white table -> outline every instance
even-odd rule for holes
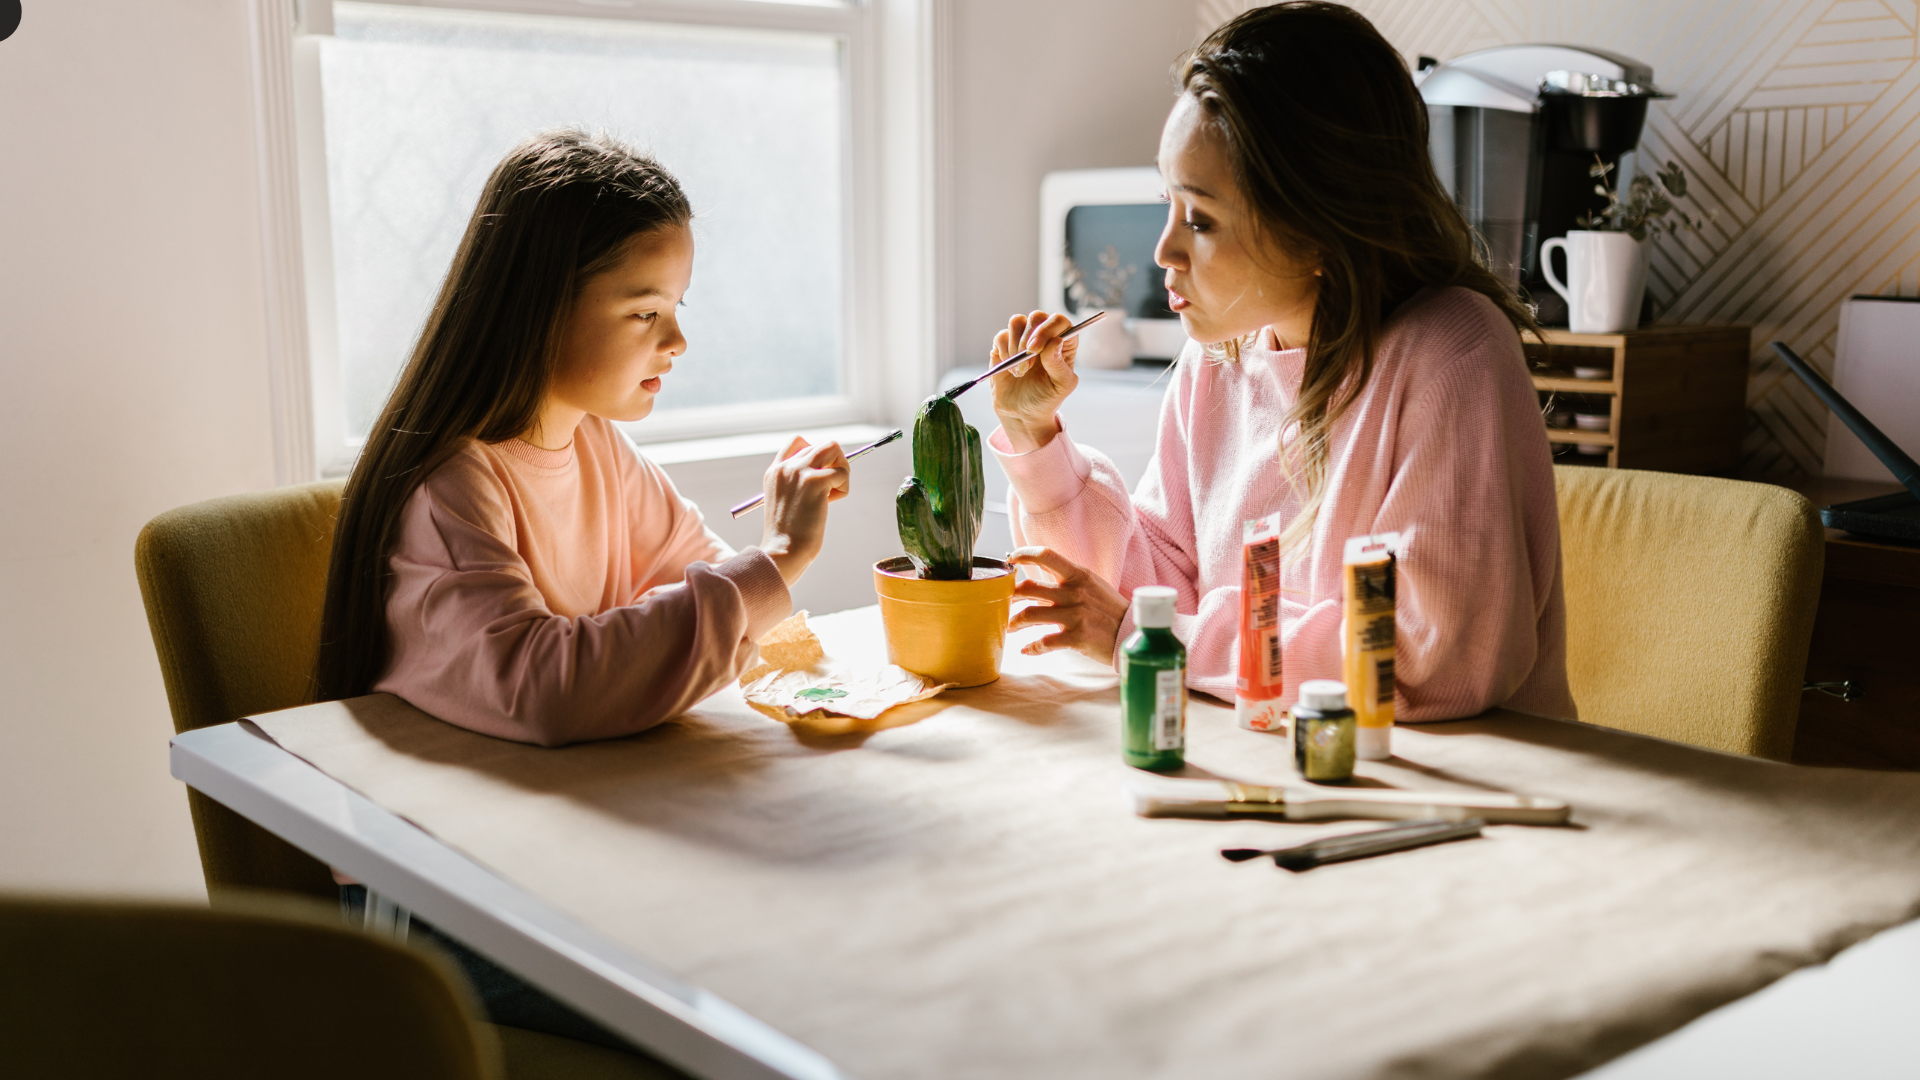
[[[476,948],[567,1004],[695,1075],[717,1078],[844,1076],[830,1061],[705,991],[681,982],[577,923],[304,762],[244,722],[184,733],[171,742],[172,775]],[[1826,967],[1805,970],[1590,1073],[1589,1080],[1622,1080],[1737,1075],[1750,1080],[1825,1075],[1867,1078],[1920,1075],[1920,1053],[1907,1031],[1912,1016],[1920,1014],[1920,923],[1910,923],[1854,947]]]
[[[281,748],[251,725],[242,721],[176,735],[170,751],[172,775],[473,947],[565,1003],[693,1074],[712,1078],[826,1080],[844,1075],[824,1058],[697,987],[684,984],[573,921]]]

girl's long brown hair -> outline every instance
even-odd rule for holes
[[[1179,90],[1194,97],[1225,142],[1235,179],[1265,241],[1320,260],[1321,278],[1299,397],[1282,422],[1282,432],[1299,427],[1290,447],[1281,447],[1282,466],[1302,490],[1302,512],[1283,533],[1283,548],[1301,551],[1325,496],[1331,428],[1365,387],[1385,323],[1396,308],[1425,286],[1460,286],[1483,293],[1521,330],[1538,332],[1534,317],[1506,282],[1487,267],[1482,246],[1433,171],[1430,157],[1428,114],[1402,58],[1364,16],[1340,4],[1301,0],[1249,10],[1221,26],[1184,57],[1176,70]]]
[[[691,210],[678,181],[655,161],[604,135],[563,128],[535,136],[511,151],[489,176],[420,338],[349,476],[336,526],[314,677],[314,700],[332,700],[368,693],[390,660],[386,614],[389,564],[403,510],[414,490],[470,438],[493,444],[519,437],[533,426],[546,395],[563,326],[585,279],[618,263],[630,238],[654,229],[687,224]]]

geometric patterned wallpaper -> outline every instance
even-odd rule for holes
[[[1677,98],[1653,103],[1641,147],[1641,162],[1679,161],[1693,181],[1689,194],[1695,208],[1715,212],[1705,232],[1655,240],[1649,284],[1660,322],[1741,323],[1753,326],[1748,419],[1741,474],[1758,480],[1821,473],[1827,412],[1764,346],[1783,339],[1824,372],[1832,372],[1840,301],[1853,294],[1920,296],[1920,61],[1914,0],[1521,0],[1350,0],[1411,62],[1421,53],[1443,59],[1488,46],[1527,42],[1559,42],[1604,47],[1652,65],[1657,85]],[[1254,4],[1235,0],[1198,0],[1201,33]]]

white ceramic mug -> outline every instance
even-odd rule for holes
[[[1569,310],[1569,330],[1578,333],[1612,333],[1637,328],[1646,281],[1647,257],[1645,244],[1624,232],[1576,230],[1544,242],[1540,250],[1542,272],[1550,286],[1566,300]],[[1564,252],[1568,268],[1566,282],[1556,276],[1551,254],[1557,247]]]

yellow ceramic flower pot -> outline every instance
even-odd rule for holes
[[[890,663],[940,682],[975,687],[998,679],[1015,579],[1011,568],[999,560],[975,557],[972,581],[921,579],[911,560],[903,556],[877,562],[874,571]]]

